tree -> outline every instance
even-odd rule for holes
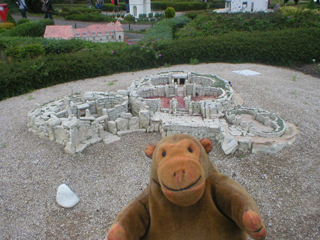
[[[168,7],[165,11],[165,18],[174,18],[175,16],[175,9],[171,7]]]

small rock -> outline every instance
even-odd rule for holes
[[[57,191],[56,200],[59,205],[65,208],[70,208],[76,205],[79,201],[80,200],[72,191],[66,184],[62,184],[58,187]]]

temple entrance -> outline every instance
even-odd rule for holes
[[[186,81],[186,79],[184,78],[174,78],[174,81],[172,81],[176,84],[180,85],[184,85]]]

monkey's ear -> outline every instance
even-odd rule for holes
[[[200,139],[200,142],[204,148],[207,153],[211,152],[213,148],[213,144],[211,140],[209,139]]]
[[[155,149],[157,145],[158,144],[151,144],[147,146],[145,150],[145,153],[148,158],[152,159],[152,156]]]

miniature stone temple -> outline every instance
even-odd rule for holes
[[[108,143],[110,138],[137,131],[150,132],[157,132],[163,136],[179,133],[189,134],[199,138],[209,138],[218,142],[225,154],[231,154],[236,151],[269,152],[276,152],[294,141],[298,131],[293,124],[287,123],[277,115],[260,109],[244,108],[237,102],[234,91],[228,82],[214,75],[208,75],[179,71],[159,73],[143,79],[133,81],[130,87],[126,90],[119,90],[115,93],[111,92],[88,92],[73,94],[62,99],[49,102],[35,108],[28,113],[29,121],[28,125],[30,131],[63,145],[67,153],[73,154],[83,151],[87,146],[103,140]]]
[[[136,18],[138,18],[140,14],[148,14],[152,12],[151,9],[151,1],[149,0],[131,0],[129,1],[130,5],[130,13]]]

